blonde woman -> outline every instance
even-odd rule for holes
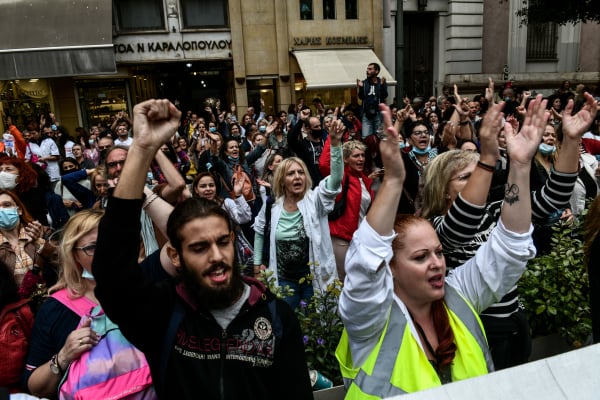
[[[58,282],[49,290],[50,296],[37,313],[33,329],[23,380],[27,385],[29,392],[39,397],[53,398],[56,394],[62,379],[71,363],[99,343],[100,337],[91,328],[91,318],[82,323],[82,314],[86,315],[99,304],[94,293],[96,284],[91,270],[96,244],[100,219],[104,214],[104,210],[87,209],[77,213],[66,223],[59,247],[59,256],[62,268]]]
[[[322,180],[317,188],[312,191],[312,180],[306,164],[298,157],[291,157],[283,160],[275,171],[272,187],[275,198],[275,204],[264,203],[253,225],[255,232],[254,252],[255,274],[267,268],[274,272],[278,285],[291,287],[294,291],[293,295],[284,299],[292,308],[296,308],[301,300],[309,301],[316,290],[324,291],[327,284],[333,281],[337,276],[327,216],[333,210],[335,199],[341,188],[341,180],[343,172],[341,137],[345,128],[341,121],[335,119],[330,130],[331,144],[331,175]],[[314,275],[312,285],[300,280],[310,273]],[[269,246],[268,256],[263,261],[263,247],[265,243]],[[265,236],[265,225],[267,225],[267,236]]]

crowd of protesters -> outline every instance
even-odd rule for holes
[[[600,102],[581,84],[571,93],[569,81],[547,99],[507,84],[498,90],[491,78],[485,92],[469,99],[448,86],[440,97],[405,99],[389,104],[386,80],[379,77],[379,64],[368,64],[366,79],[357,79],[356,91],[363,104],[324,105],[319,98],[271,115],[249,106],[241,115],[234,103],[226,106],[218,99],[208,99],[199,110],[182,112],[167,100],[150,100],[135,106],[131,117],[120,111],[108,126],[101,124],[69,135],[52,113],[18,128],[8,118],[0,152],[0,333],[9,322],[18,332],[5,367],[0,368],[0,387],[47,398],[91,398],[110,389],[112,398],[195,398],[203,395],[222,398],[312,398],[301,333],[293,310],[338,279],[344,283],[338,307],[345,329],[336,353],[349,398],[381,398],[415,391],[525,363],[532,352],[527,318],[517,295],[517,284],[529,258],[548,252],[552,227],[577,218],[600,191]],[[93,374],[81,360],[92,355],[112,330],[119,332],[118,343],[128,351],[123,359],[103,360],[112,384],[71,384]],[[598,260],[597,226],[590,223],[586,252],[590,260]],[[272,294],[263,278],[271,273],[271,285],[286,286],[281,299]],[[596,274],[590,272],[590,284],[597,284]]]

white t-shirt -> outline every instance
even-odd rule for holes
[[[41,155],[42,157],[55,156],[59,156],[60,154],[58,147],[55,142],[52,138],[46,138],[40,143]],[[46,171],[50,177],[51,182],[54,182],[60,180],[60,173],[58,161],[46,161],[47,165]]]

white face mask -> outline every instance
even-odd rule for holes
[[[12,190],[17,186],[16,179],[19,176],[8,172],[4,171],[0,172],[0,189],[8,190]]]
[[[90,280],[95,280],[93,274],[84,268],[83,267],[82,274],[82,278]]]

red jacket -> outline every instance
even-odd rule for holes
[[[363,171],[359,172],[352,170],[346,166],[344,170],[344,175],[342,181],[342,191],[336,198],[336,202],[340,201],[343,194],[343,189],[347,178],[350,179],[349,184],[345,210],[343,215],[335,221],[329,221],[330,235],[347,241],[351,240],[354,233],[357,229],[359,220],[361,197],[361,186],[359,178],[361,177],[373,201],[372,181]],[[319,169],[323,177],[330,175],[330,140],[328,136],[319,161]]]
[[[582,138],[582,143],[587,153],[588,153],[595,156],[596,155],[600,155],[600,140],[588,138]]]

